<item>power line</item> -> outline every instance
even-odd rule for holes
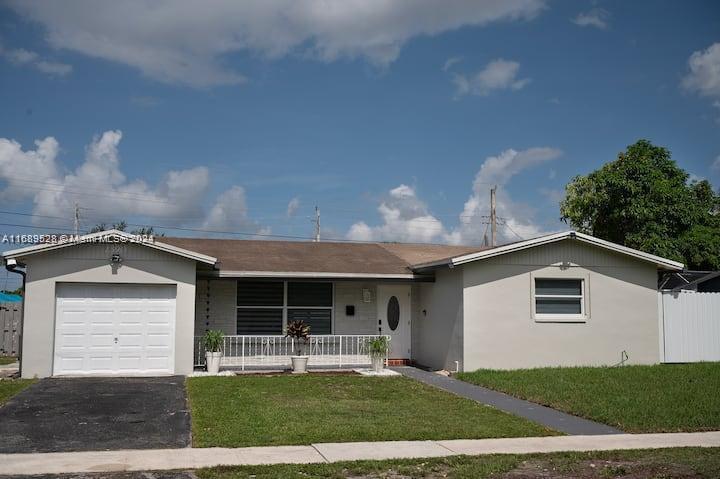
[[[505,226],[514,234],[521,240],[525,240],[525,238],[520,235],[505,221],[504,220],[501,224]]]

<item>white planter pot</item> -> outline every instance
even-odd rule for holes
[[[372,355],[371,360],[372,367],[375,372],[380,372],[384,369],[385,363],[385,357],[383,356],[373,356]]]
[[[310,356],[291,356],[292,368],[292,374],[303,374],[307,372],[307,364]]]
[[[206,364],[208,373],[213,374],[218,374],[222,355],[222,352],[206,352]]]

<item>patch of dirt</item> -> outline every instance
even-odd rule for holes
[[[586,460],[561,468],[548,461],[536,460],[538,461],[524,461],[519,467],[505,474],[493,476],[494,479],[662,479],[666,478],[679,479],[701,479],[702,477],[686,465],[648,462],[642,461],[628,461]]]
[[[412,475],[403,474],[393,469],[358,475],[356,474],[351,474],[347,471],[343,471],[342,477],[346,479],[433,479],[446,479],[452,476],[451,466],[440,464],[427,469],[421,465],[417,467],[417,471],[407,472]]]

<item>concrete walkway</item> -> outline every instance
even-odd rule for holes
[[[596,435],[621,434],[624,432],[610,426],[574,416],[560,411],[528,401],[520,399],[480,386],[475,385],[449,377],[408,366],[392,368],[405,376],[469,399],[489,405],[501,410],[541,424],[551,429],[573,435]]]
[[[328,443],[300,446],[253,447],[232,449],[224,448],[197,448],[52,453],[0,454],[0,475],[60,474],[66,473],[179,470],[184,470],[223,465],[240,465],[324,463],[341,461],[439,457],[457,455],[475,455],[508,453],[519,454],[560,452],[565,451],[589,451],[681,447],[720,447],[720,432],[691,433],[573,436],[463,440],[375,442],[355,443]]]

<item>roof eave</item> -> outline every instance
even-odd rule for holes
[[[372,279],[383,280],[400,280],[423,281],[433,280],[432,276],[424,274],[408,273],[360,273],[338,272],[326,272],[260,271],[238,271],[224,270],[220,269],[212,274],[213,277],[226,278],[283,278],[306,279],[345,279],[352,280],[363,279],[368,280]]]
[[[135,240],[134,244],[142,245],[197,261],[203,263],[214,265],[217,263],[217,259],[210,256],[157,241],[137,241],[136,235],[116,230],[109,230],[80,236],[79,239],[70,241],[34,245],[3,252],[2,257],[6,259],[17,258],[50,251],[81,244],[92,244],[95,239],[105,236],[112,237],[124,238],[128,240]]]
[[[658,269],[675,271],[684,269],[684,264],[607,241],[586,234],[573,231],[556,233],[478,252],[438,261],[414,265],[412,269],[416,271],[443,266],[452,267],[479,260],[510,253],[567,239],[574,239],[646,261],[655,264]]]

